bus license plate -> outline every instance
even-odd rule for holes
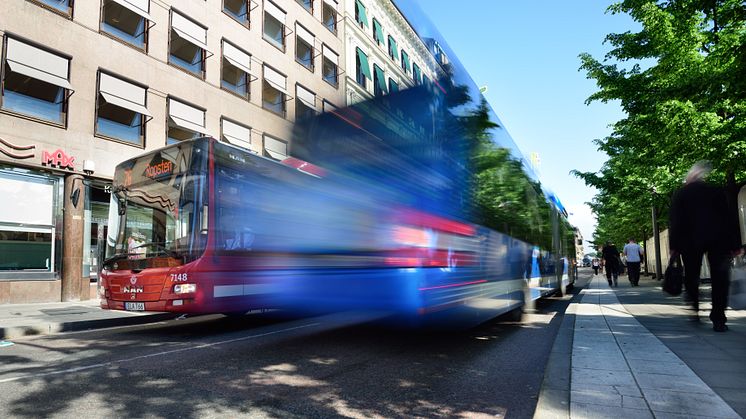
[[[130,311],[143,311],[145,310],[145,306],[143,302],[125,302],[125,310]]]

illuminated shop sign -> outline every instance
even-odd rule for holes
[[[60,149],[55,150],[57,151],[51,152],[43,151],[41,161],[42,165],[45,165],[62,169],[67,169],[74,170],[74,164],[75,156],[69,156]]]

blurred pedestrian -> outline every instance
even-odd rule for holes
[[[600,262],[598,258],[594,258],[592,261],[592,267],[594,271],[594,276],[598,275],[598,273],[600,266]]]
[[[632,286],[639,286],[640,272],[641,258],[644,253],[641,247],[635,242],[634,238],[629,238],[628,242],[623,249],[623,253],[626,258],[626,263],[628,274],[628,278]]]
[[[735,211],[730,210],[724,189],[705,182],[705,178],[710,170],[709,164],[701,161],[692,167],[687,175],[684,186],[674,194],[670,208],[670,222],[669,239],[672,257],[679,253],[683,259],[686,293],[686,298],[692,305],[693,312],[692,320],[698,320],[700,272],[703,254],[707,254],[710,267],[712,291],[712,308],[709,317],[713,324],[713,329],[718,332],[727,331],[725,309],[727,304],[729,283],[729,268],[732,256],[740,252],[739,228]]]
[[[616,246],[608,240],[602,249],[603,263],[605,267],[606,275],[609,286],[618,286],[619,265],[621,265],[620,254]]]

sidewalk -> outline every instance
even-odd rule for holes
[[[53,333],[149,323],[169,319],[176,317],[174,313],[145,313],[103,310],[99,306],[99,300],[95,299],[86,301],[53,303],[23,304],[10,304],[0,305],[0,340],[7,340],[29,335],[49,334]]]
[[[576,298],[568,310],[562,330],[568,331],[564,350],[553,350],[535,418],[572,418],[674,418],[697,417],[737,418],[746,416],[746,330],[746,313],[729,310],[727,314],[730,330],[725,333],[715,333],[707,317],[709,306],[703,306],[700,323],[688,321],[689,312],[681,297],[671,297],[661,291],[659,282],[648,278],[641,279],[639,287],[631,287],[625,275],[619,278],[619,287],[611,289],[602,275],[595,276]],[[565,368],[552,360],[563,354],[571,360]],[[704,301],[709,301],[709,286],[703,286]],[[564,372],[565,380],[558,376]],[[563,346],[559,338],[557,345]]]

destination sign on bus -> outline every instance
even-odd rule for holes
[[[163,160],[158,163],[151,162],[145,169],[144,173],[146,177],[153,179],[159,177],[172,174],[174,170],[174,166],[173,162],[167,160]]]

